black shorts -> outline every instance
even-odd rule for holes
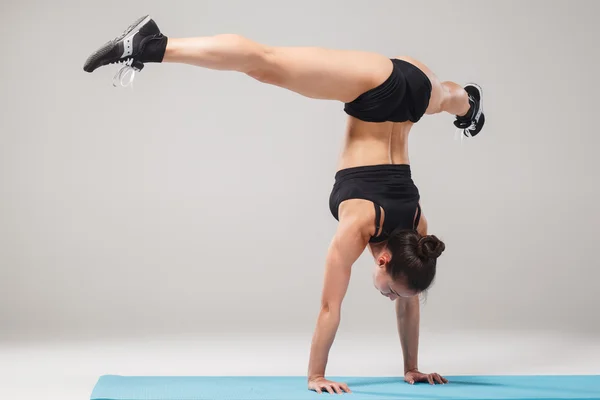
[[[392,72],[386,81],[377,87],[362,94],[350,103],[345,103],[344,111],[349,115],[361,120],[369,122],[403,122],[407,121],[418,122],[425,112],[429,104],[432,87],[430,80],[421,70],[412,64],[398,59],[391,59],[393,66]]]

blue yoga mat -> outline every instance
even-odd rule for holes
[[[448,376],[449,383],[445,385],[430,385],[426,383],[407,384],[400,378],[380,377],[331,377],[330,379],[346,382],[353,393],[340,395],[344,398],[359,400],[391,399],[436,400],[454,399],[501,400],[600,399],[600,376]],[[91,400],[300,400],[329,398],[331,394],[325,393],[320,395],[307,389],[306,377],[132,377],[108,375],[100,377],[91,396]]]

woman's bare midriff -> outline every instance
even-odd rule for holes
[[[345,140],[338,165],[338,169],[342,169],[370,165],[393,164],[409,164],[408,147],[408,138],[413,122],[394,123],[390,122],[380,123],[373,123],[361,121],[350,116],[347,123]]]

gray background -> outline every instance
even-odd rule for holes
[[[124,30],[137,17],[150,13],[168,37],[238,33],[271,45],[307,45],[376,51],[390,56],[409,55],[424,61],[442,80],[479,83],[484,87],[487,124],[481,137],[461,144],[453,139],[452,117],[445,115],[426,118],[413,129],[410,145],[411,163],[431,232],[446,241],[447,251],[439,262],[439,275],[423,306],[423,329],[442,332],[469,329],[547,330],[599,334],[597,241],[600,225],[597,151],[600,141],[596,123],[599,51],[598,2],[570,1],[371,1],[113,1],[73,1],[0,2],[0,88],[0,339],[118,337],[160,334],[299,334],[309,337],[316,322],[325,254],[336,225],[328,210],[328,198],[344,134],[345,116],[340,103],[311,100],[235,73],[210,71],[183,65],[149,65],[137,75],[133,90],[111,87],[115,66],[84,74],[82,64],[90,52]],[[371,288],[371,258],[366,253],[356,264],[344,307],[343,332],[365,333],[395,330],[392,304]]]

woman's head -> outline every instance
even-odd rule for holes
[[[375,286],[384,295],[394,301],[397,297],[411,297],[428,289],[435,278],[437,259],[445,249],[445,244],[434,235],[422,236],[411,230],[399,230],[393,232],[388,239],[387,244],[378,254],[374,254],[377,263],[373,277]]]

